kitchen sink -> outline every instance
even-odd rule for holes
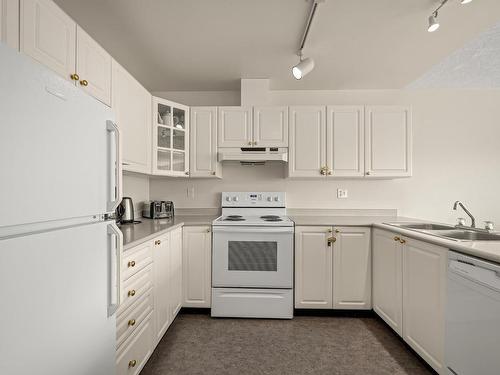
[[[477,241],[500,241],[500,235],[491,233],[481,232],[462,230],[452,230],[448,231],[441,231],[433,233],[434,234],[443,237],[456,240]]]
[[[403,224],[399,225],[400,227],[409,229],[430,230],[451,230],[455,228],[452,226],[440,224],[424,223],[413,223],[411,224]]]

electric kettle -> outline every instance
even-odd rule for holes
[[[117,219],[120,223],[124,224],[129,223],[134,223],[134,208],[132,198],[128,197],[123,197],[123,198],[119,206],[117,207],[116,212]]]

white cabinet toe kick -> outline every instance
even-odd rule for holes
[[[212,300],[211,317],[230,317],[253,318],[293,319],[293,289],[258,289],[236,288],[212,288]]]

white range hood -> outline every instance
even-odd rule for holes
[[[218,154],[218,158],[219,162],[226,161],[257,162],[274,161],[288,162],[288,148],[270,147],[250,147],[248,148],[220,148]]]

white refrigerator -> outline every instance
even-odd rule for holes
[[[109,217],[121,200],[121,181],[119,135],[110,109],[41,65],[0,43],[0,369],[0,374],[109,375],[115,373],[116,312],[119,302],[119,270],[122,239],[120,231]]]

